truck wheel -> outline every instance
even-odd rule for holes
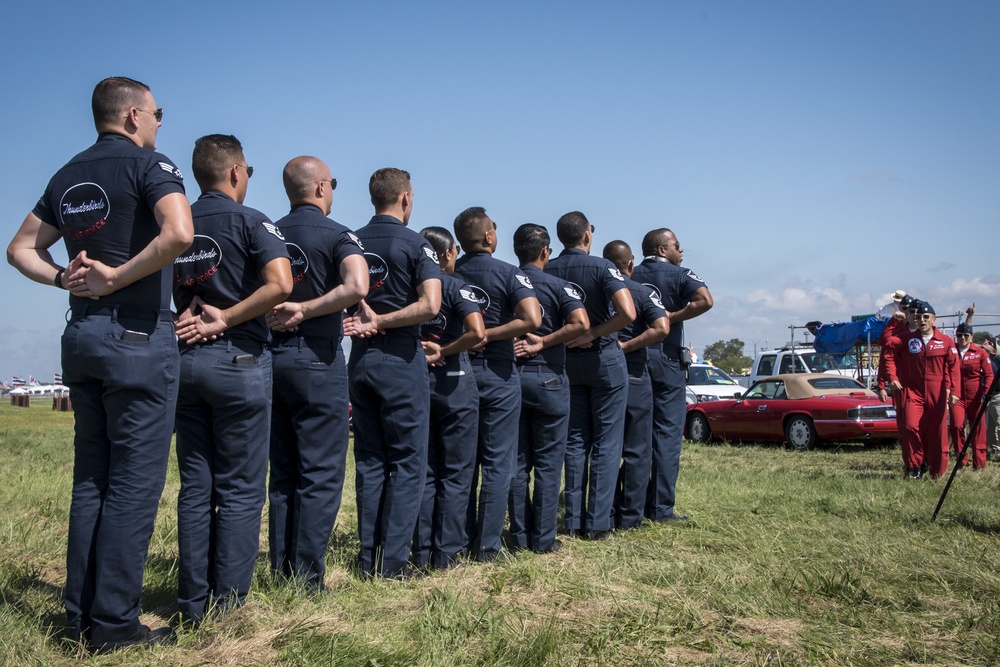
[[[709,441],[711,437],[711,430],[706,418],[701,412],[692,412],[689,417],[687,423],[688,439],[693,442],[700,443]]]
[[[812,421],[809,417],[803,416],[794,416],[787,422],[785,431],[788,445],[793,449],[799,451],[803,451],[808,450],[814,447],[817,441],[817,435]]]

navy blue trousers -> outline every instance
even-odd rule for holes
[[[430,404],[428,462],[420,514],[414,535],[411,560],[419,567],[445,568],[457,561],[459,554],[469,549],[468,537],[465,529],[466,511],[472,483],[477,447],[479,397],[474,375],[466,352],[450,359],[447,366],[433,368],[429,370]]]
[[[506,505],[512,477],[517,447],[519,413],[521,405],[521,391],[520,376],[513,361],[477,359],[472,362],[479,393],[479,422],[476,467],[470,490],[466,527],[473,554],[480,560],[494,559],[502,547],[501,539],[506,513]]]
[[[426,359],[418,338],[391,335],[353,341],[349,365],[349,392],[353,409],[357,504],[360,546],[358,563],[362,572],[369,576],[396,577],[406,572],[414,532],[421,504],[427,460],[429,393]]]
[[[520,368],[522,401],[519,423],[518,447],[514,474],[508,500],[509,530],[512,543],[517,547],[542,552],[552,549],[556,535],[557,514],[569,419],[570,388],[565,373],[555,373],[546,366],[534,365]]]
[[[616,343],[603,348],[567,353],[567,372],[570,382],[571,408],[565,460],[565,506],[564,523],[567,530],[601,531],[610,529],[614,495],[620,466],[627,395],[627,372],[624,354]]]
[[[676,354],[666,354],[658,348],[650,347],[648,363],[653,389],[653,445],[652,468],[646,503],[646,517],[654,521],[666,520],[674,515],[676,485],[678,477],[685,415],[685,374]]]
[[[139,609],[145,561],[166,474],[177,395],[178,357],[170,311],[144,313],[108,312],[108,306],[93,306],[77,312],[104,313],[72,316],[62,336],[62,366],[65,384],[70,388],[75,420],[73,487],[69,519],[65,604],[72,638],[89,640],[93,646],[105,647],[134,638],[139,633]],[[133,342],[120,340],[126,330],[150,334],[147,342]]]
[[[178,541],[179,545],[178,610],[186,621],[199,621],[212,605],[223,608],[241,605],[248,594],[258,553],[261,518],[266,491],[272,375],[270,353],[258,342],[229,338],[208,345],[182,346],[180,385],[176,424],[177,432],[176,445],[181,484],[178,500]],[[235,358],[252,355],[253,363],[237,363]]]
[[[269,499],[269,545],[271,568],[275,573],[302,578],[308,587],[322,588],[325,571],[325,555],[341,503],[349,438],[346,364],[339,339],[307,339],[295,336],[277,338],[272,346],[273,396],[271,417]]]
[[[633,363],[629,363],[629,383],[621,466],[619,474],[615,506],[615,526],[619,529],[630,529],[641,525],[644,517],[646,500],[652,465],[653,395],[650,377],[644,364]]]

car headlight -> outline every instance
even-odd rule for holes
[[[702,394],[698,394],[699,402],[703,402],[714,401],[720,400],[718,396],[714,395]]]

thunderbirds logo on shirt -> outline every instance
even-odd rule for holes
[[[491,302],[489,295],[480,287],[473,285],[469,285],[469,289],[471,290],[473,297],[472,301],[476,302],[479,306],[481,312],[485,314],[490,306]]]
[[[660,292],[656,286],[652,284],[646,283],[642,284],[651,290],[658,303],[662,306],[662,296]]]
[[[363,245],[359,238],[353,233],[348,231],[348,235],[351,240],[358,245],[358,247],[364,250]]]
[[[267,222],[263,222],[262,224],[267,231],[281,240],[284,241],[285,239],[277,226],[271,223]]]
[[[383,286],[389,277],[389,272],[387,262],[375,253],[365,253],[364,255],[369,267],[369,293]]]
[[[437,264],[439,262],[437,253],[430,247],[424,246],[422,249],[427,256],[433,261]]]
[[[571,298],[578,300],[582,300],[582,297],[579,291],[572,284],[568,284],[563,287],[566,294]]]
[[[699,282],[704,282],[701,278],[692,271],[688,270],[686,275],[690,278]]]
[[[584,290],[577,284],[570,282],[568,282],[567,292],[584,303],[586,303],[586,294]]]
[[[208,236],[200,235],[195,235],[192,244],[184,254],[174,260],[174,281],[188,287],[205,282],[217,273],[222,259],[222,253],[221,248],[215,240]]]
[[[178,168],[171,164],[164,162],[159,162],[158,164],[161,169],[166,172],[169,173],[179,180],[184,180],[181,172]]]
[[[77,239],[94,236],[106,225],[110,212],[110,204],[109,199],[102,187],[94,183],[87,182],[76,185],[68,189],[60,200],[58,214],[66,234],[72,238]]]
[[[654,304],[656,306],[660,308],[665,310],[661,300],[658,294],[654,292],[650,295],[650,299]]]
[[[293,279],[293,283],[297,284],[303,280],[305,275],[308,271],[309,265],[307,256],[299,246],[293,243],[286,242],[286,249],[289,254]]]
[[[921,339],[917,338],[911,338],[908,343],[909,351],[914,354],[917,354],[921,352],[923,347],[923,343]]]
[[[612,277],[620,281],[624,282],[624,278],[620,270],[616,268],[609,267],[608,270]]]
[[[533,289],[532,283],[530,281],[525,275],[515,274],[516,279],[525,287],[529,289]]]
[[[443,331],[447,328],[447,318],[441,311],[433,318],[421,324],[422,336],[428,336],[434,339],[438,339]]]
[[[478,303],[477,297],[473,291],[466,289],[460,287],[460,294],[463,299],[474,303]]]

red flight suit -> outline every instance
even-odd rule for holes
[[[961,400],[950,408],[951,428],[951,435],[956,454],[961,451],[965,443],[965,428],[966,418],[971,424],[982,405],[984,395],[993,378],[993,370],[987,352],[979,346],[973,343],[963,352],[959,351],[959,361],[961,384]],[[968,436],[972,439],[973,469],[983,469],[986,465],[986,421],[985,414],[975,433]],[[962,461],[963,465],[967,464],[968,454]]]
[[[904,383],[906,407],[905,428],[912,440],[914,446],[921,449],[931,477],[935,478],[945,473],[948,465],[948,392],[961,397],[961,385],[958,354],[953,338],[934,328],[929,340],[925,343],[919,330],[902,337],[897,365],[906,367],[908,381]]]
[[[877,376],[877,388],[885,390],[891,381],[899,381],[904,389],[892,391],[892,401],[896,411],[896,419],[904,467],[908,470],[920,468],[924,460],[922,449],[914,446],[905,426],[906,403],[904,399],[908,379],[906,375],[907,367],[899,363],[902,339],[910,334],[906,320],[892,319],[884,328],[880,338],[880,355]]]

